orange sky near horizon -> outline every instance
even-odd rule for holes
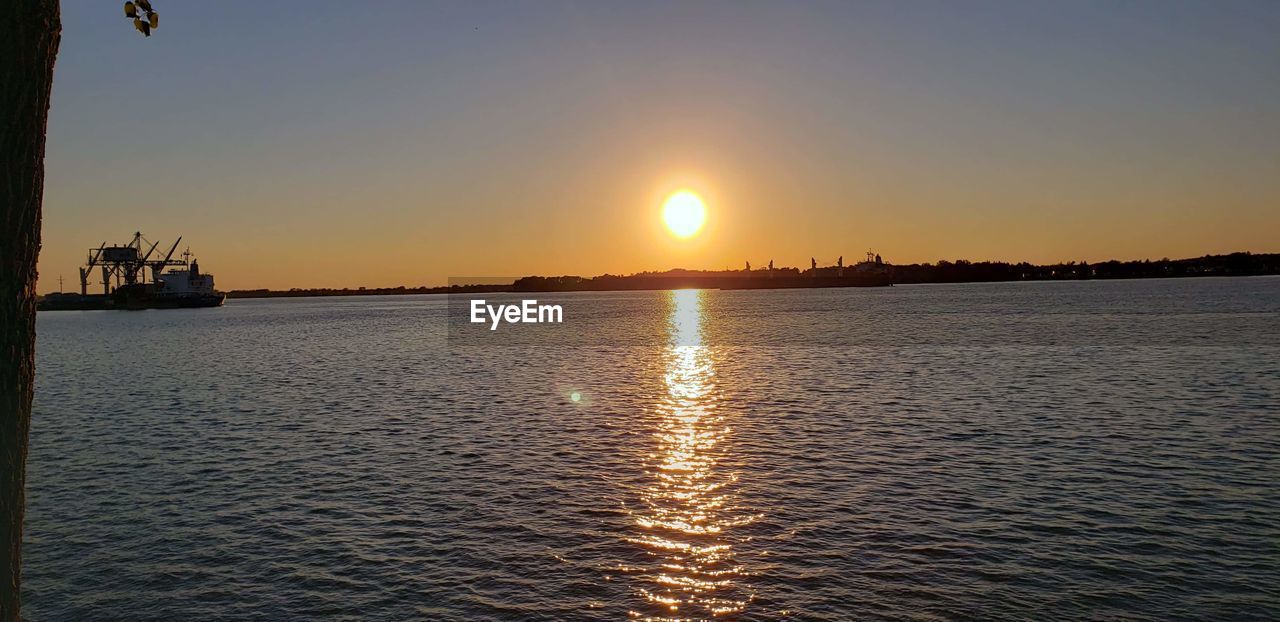
[[[265,7],[261,23],[233,33],[216,28],[218,6],[166,5],[166,28],[144,41],[85,3],[67,5],[49,129],[40,291],[73,290],[88,247],[128,241],[134,230],[168,243],[180,234],[221,289],[442,285],[451,277],[627,273],[674,268],[715,269],[761,266],[858,261],[869,247],[894,264],[962,259],[1034,262],[1188,257],[1237,251],[1280,252],[1280,98],[1273,71],[1280,45],[1266,35],[1274,10],[1252,20],[1196,22],[1192,14],[1135,32],[1115,15],[1101,26],[1086,8],[1026,9],[905,11],[888,2],[873,9],[819,5],[788,11],[782,6],[563,7],[528,16],[516,5],[502,9],[419,4],[379,6],[360,16],[321,2],[301,25],[285,8]],[[707,225],[691,239],[677,241],[661,223],[662,201],[680,188],[694,189],[707,203]],[[325,44],[336,37],[380,62],[373,66]],[[1037,33],[1033,45],[1005,20]],[[367,33],[350,20],[380,24]]]

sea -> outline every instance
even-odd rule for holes
[[[733,291],[697,290],[508,295],[233,299],[216,309],[39,313],[36,402],[31,427],[22,595],[25,618],[37,620],[1251,620],[1280,620],[1280,277],[1242,277]],[[490,325],[470,322],[468,299],[507,304],[538,296],[563,308],[562,322]]]

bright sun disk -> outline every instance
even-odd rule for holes
[[[700,230],[705,222],[706,212],[703,202],[694,192],[683,190],[672,194],[663,205],[663,220],[670,231],[678,238],[687,238],[692,236]]]

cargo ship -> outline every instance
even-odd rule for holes
[[[87,264],[80,268],[80,294],[66,293],[49,294],[39,299],[38,310],[96,310],[119,309],[131,310],[216,307],[224,303],[226,294],[215,290],[213,275],[201,272],[197,261],[192,257],[189,248],[177,258],[173,256],[182,238],[178,238],[162,257],[155,254],[159,244],[149,242],[139,231],[128,244],[107,246],[105,242],[98,248],[89,250]],[[102,294],[89,294],[89,280],[96,272],[100,268]]]

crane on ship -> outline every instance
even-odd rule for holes
[[[90,249],[86,266],[79,267],[79,272],[81,291],[81,296],[86,296],[87,294],[89,276],[96,265],[102,253],[106,246],[105,240],[98,249]],[[106,276],[104,272],[104,281],[106,280]]]
[[[95,267],[100,267],[102,276],[103,294],[110,294],[113,289],[112,285],[114,280],[115,288],[146,282],[145,268],[151,267],[151,281],[154,282],[166,266],[186,266],[185,261],[173,259],[173,254],[181,240],[180,236],[162,259],[151,259],[159,245],[159,241],[153,242],[145,238],[141,232],[136,232],[128,244],[107,246],[105,241],[97,249],[90,249],[86,265],[79,270],[82,295],[87,295],[89,277]]]

